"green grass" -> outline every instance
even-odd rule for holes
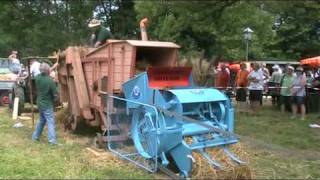
[[[51,146],[46,143],[45,131],[40,142],[35,142],[31,141],[32,128],[27,124],[31,125],[31,122],[22,122],[28,126],[18,129],[11,127],[14,123],[10,118],[7,111],[1,109],[0,128],[0,178],[41,178],[52,179],[63,178],[82,179],[95,178],[112,179],[119,178],[124,179],[147,178],[149,179],[153,177],[138,168],[132,166],[125,162],[120,165],[103,162],[99,162],[99,158],[95,161],[91,161],[85,149],[88,145],[85,143],[73,143],[66,140],[65,135],[66,134],[58,130],[58,141],[63,145],[59,146]],[[73,138],[78,138],[74,135],[69,135]]]
[[[89,146],[90,138],[83,134],[77,135],[67,134],[58,129],[58,140],[63,146],[48,146],[45,133],[40,142],[36,143],[31,141],[31,136],[32,130],[30,121],[22,121],[26,126],[19,129],[11,128],[14,123],[11,119],[7,110],[2,108],[0,112],[0,178],[63,178],[82,179],[95,178],[112,179],[116,178],[127,179],[145,178],[150,179],[158,176],[151,175],[123,161],[117,165],[107,161],[100,161],[98,157],[93,160],[85,149]],[[261,111],[259,116],[251,116],[244,114],[235,114],[235,131],[240,137],[240,141],[243,145],[245,149],[250,155],[250,160],[249,164],[257,178],[264,179],[291,179],[320,178],[320,129],[310,129],[307,124],[315,122],[317,114],[308,115],[306,121],[300,121],[299,119],[291,120],[289,114],[282,114],[277,110],[265,105]]]
[[[251,156],[251,165],[257,175],[257,178],[282,178],[289,179],[296,178],[300,179],[311,178],[320,178],[320,129],[312,129],[308,127],[308,124],[316,121],[317,114],[310,114],[306,116],[308,120],[302,121],[299,119],[290,119],[290,113],[281,114],[277,109],[265,105],[260,111],[258,116],[251,116],[244,114],[235,114],[236,123],[235,121],[235,132],[240,135],[240,140],[247,148]]]

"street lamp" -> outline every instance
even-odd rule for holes
[[[248,27],[243,30],[244,36],[245,41],[246,39],[246,61],[248,61],[249,47],[249,40],[253,39],[252,38],[252,34],[254,31]]]

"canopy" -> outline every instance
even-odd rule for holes
[[[300,64],[303,65],[317,66],[320,65],[320,56],[316,56],[316,57],[309,58],[300,60]]]
[[[240,64],[231,64],[230,66],[229,64],[229,69],[236,72],[240,70]]]

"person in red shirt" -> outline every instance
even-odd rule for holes
[[[236,100],[238,104],[238,111],[241,112],[245,112],[247,108],[246,109],[247,95],[247,91],[248,81],[247,76],[248,78],[249,71],[248,71],[245,63],[241,63],[240,65],[240,69],[237,73],[236,77],[236,81],[235,83],[237,91],[236,92]]]
[[[215,86],[217,89],[225,92],[228,86],[230,78],[230,75],[226,68],[226,65],[225,64],[221,64],[221,70],[217,72],[215,80]]]

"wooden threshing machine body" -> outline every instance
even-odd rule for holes
[[[95,126],[100,126],[102,130],[108,129],[112,129],[112,122],[108,125],[102,122],[107,122],[105,110],[105,105],[99,93],[106,92],[111,95],[117,95],[121,96],[122,92],[122,84],[131,78],[136,74],[140,72],[145,71],[148,66],[176,66],[177,62],[177,51],[179,46],[170,42],[147,41],[135,40],[109,40],[106,44],[96,49],[79,47],[68,47],[63,53],[64,61],[60,62],[59,73],[60,89],[61,95],[60,99],[69,104],[69,112],[73,119],[71,123],[75,125],[81,120],[85,120],[88,125]]]

